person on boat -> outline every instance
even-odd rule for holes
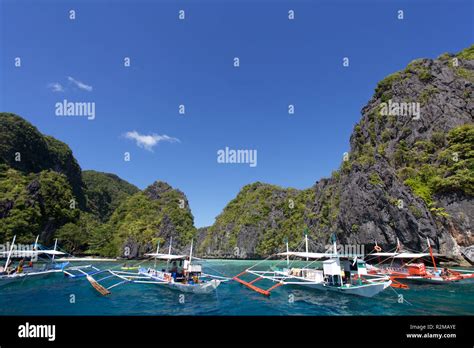
[[[340,283],[341,286],[346,283],[346,276],[345,272],[343,268],[341,268],[340,276],[341,278],[340,277],[341,281],[341,285]]]
[[[170,274],[171,273],[174,280],[176,281],[178,269],[176,262],[175,260],[172,264],[172,266],[170,270]]]
[[[174,261],[172,264],[172,266],[170,270],[171,273],[177,273],[178,271],[177,263]]]
[[[452,273],[449,269],[445,267],[441,273],[441,277],[449,277],[453,274]]]
[[[22,273],[23,271],[24,259],[23,259],[19,262],[16,272],[18,273]]]
[[[17,268],[15,267],[13,267],[13,262],[10,258],[10,260],[6,266],[4,272],[8,275],[14,274],[16,272]]]

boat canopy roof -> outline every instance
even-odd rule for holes
[[[395,256],[399,253],[393,252],[375,252],[377,253],[372,253],[366,256],[376,256],[393,257]]]
[[[426,257],[431,255],[428,253],[416,253],[404,252],[400,253],[390,252],[376,252],[378,253],[373,253],[366,256],[380,256],[396,258],[400,259],[405,258],[411,259],[420,258]],[[442,256],[441,254],[433,253],[434,254],[432,255],[437,257]]]
[[[42,254],[53,255],[66,255],[65,253],[60,251],[54,250],[12,250],[12,255],[30,256]],[[4,252],[0,252],[0,254],[4,255],[8,255],[10,251],[2,251]]]
[[[279,256],[291,256],[305,258],[316,259],[329,258],[334,257],[337,255],[330,253],[322,253],[302,252],[294,252],[290,251],[288,252],[284,252],[276,254]]]
[[[430,256],[430,253],[415,253],[403,252],[393,257],[396,258],[421,258],[425,257]],[[433,253],[433,256],[440,256],[442,255],[438,254]]]
[[[117,259],[108,258],[104,258],[86,257],[64,257],[62,258],[57,258],[56,261],[75,261],[80,262],[78,261],[85,262],[108,262],[117,261]]]
[[[166,260],[176,260],[185,259],[189,256],[187,255],[175,255],[171,254],[153,253],[148,253],[144,255],[146,256],[150,256],[157,259]]]

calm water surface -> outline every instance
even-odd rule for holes
[[[126,284],[112,289],[112,294],[106,297],[100,295],[94,290],[86,279],[70,279],[59,273],[40,279],[30,279],[0,287],[0,315],[279,315],[460,315],[474,315],[474,285],[411,285],[409,290],[394,289],[390,288],[372,298],[365,298],[290,286],[279,287],[267,298],[233,281],[221,284],[216,293],[206,295],[186,293],[180,298],[183,293],[160,286],[147,284]],[[213,260],[206,263],[204,270],[209,273],[232,276],[251,266],[256,261],[231,261]],[[99,268],[121,267],[116,264],[97,264]],[[399,293],[407,302],[399,303]],[[266,288],[272,285],[261,282],[262,286]],[[266,269],[270,264],[266,263],[262,269]]]

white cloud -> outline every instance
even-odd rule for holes
[[[93,87],[82,82],[77,80],[70,76],[67,77],[70,82],[74,84],[79,88],[90,92],[92,91]]]
[[[167,136],[168,135],[159,135],[155,134],[147,135],[140,134],[136,131],[130,131],[125,133],[125,138],[135,140],[137,146],[141,147],[149,151],[153,151],[153,147],[157,145],[160,142],[169,142],[173,143],[176,142],[180,142],[179,139]]]
[[[60,83],[56,82],[48,84],[48,88],[49,88],[54,92],[64,92],[64,88]]]

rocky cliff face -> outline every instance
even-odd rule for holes
[[[130,257],[140,256],[144,253],[155,249],[158,241],[163,245],[173,236],[173,246],[179,250],[186,247],[194,236],[195,230],[187,199],[183,193],[162,182],[155,183],[142,192],[137,188],[113,174],[90,171],[82,171],[68,146],[60,141],[42,134],[31,124],[19,116],[8,113],[0,113],[0,240],[9,240],[16,234],[18,242],[31,243],[38,234],[42,243],[51,244],[57,237],[62,246],[72,252],[85,252],[113,256],[123,255]]]
[[[385,249],[394,248],[397,238],[406,247],[417,250],[425,250],[427,237],[437,251],[458,257],[474,243],[471,231],[474,218],[474,101],[473,94],[474,72],[474,46],[456,55],[445,54],[435,59],[421,59],[411,62],[406,69],[389,76],[378,84],[373,97],[363,109],[361,121],[356,125],[350,140],[351,149],[339,169],[328,179],[321,180],[308,190],[300,191],[267,186],[270,192],[256,195],[245,187],[216,220],[215,224],[205,230],[201,250],[204,255],[215,255],[219,252],[234,255],[244,248],[246,253],[237,256],[244,257],[264,256],[277,250],[285,238],[296,244],[302,235],[292,231],[307,226],[310,236],[323,250],[331,232],[336,232],[339,243],[373,245],[375,240]],[[289,209],[291,198],[300,203]],[[292,226],[287,225],[292,216]],[[255,209],[260,203],[264,208]]]
[[[235,199],[228,204],[222,214],[218,216],[214,225],[208,228],[200,230],[199,237],[200,242],[198,250],[202,253],[210,257],[241,258],[253,258],[270,254],[281,246],[287,236],[292,235],[291,241],[297,240],[296,235],[300,235],[311,213],[310,207],[314,193],[310,190],[301,191],[294,189],[286,189],[273,185],[258,182],[244,187]]]
[[[71,250],[87,251],[103,255],[135,257],[154,250],[158,241],[163,247],[173,236],[173,247],[184,252],[193,237],[198,240],[196,248],[201,255],[214,257],[249,258],[261,257],[277,252],[288,239],[291,249],[300,244],[304,229],[317,244],[318,251],[324,251],[331,233],[335,232],[340,243],[372,246],[375,240],[385,249],[394,248],[397,238],[406,247],[417,250],[426,249],[426,238],[440,252],[456,257],[464,255],[472,259],[474,253],[472,229],[474,218],[474,46],[455,55],[444,54],[436,59],[421,59],[411,62],[405,70],[392,74],[378,84],[373,97],[362,110],[362,118],[356,126],[350,139],[351,148],[338,170],[329,178],[322,179],[306,190],[297,190],[257,182],[245,186],[234,200],[228,204],[212,226],[196,231],[186,195],[159,180],[142,192],[114,175],[85,171],[83,183],[81,170],[67,145],[51,137],[42,135],[37,129],[17,115],[0,112],[0,238],[9,239],[16,234],[22,242],[30,242],[37,233],[48,243],[58,235],[63,244],[72,245]],[[71,207],[71,200],[79,201],[78,209]]]
[[[79,215],[79,209],[69,209],[71,201],[74,197],[70,186],[65,176],[56,172],[44,170],[39,173],[31,173],[26,175],[17,170],[0,165],[0,240],[11,240],[16,234],[18,243],[30,243],[39,234],[43,243],[50,244],[53,240],[57,229],[64,224],[76,221]]]
[[[80,207],[84,209],[85,203],[81,171],[80,167],[73,155],[71,149],[64,143],[50,136],[46,136],[42,134],[31,124],[17,115],[10,113],[0,113],[0,164],[4,164],[23,173],[38,173],[44,170],[52,170],[66,176]]]
[[[115,210],[107,224],[105,234],[110,233],[112,237],[107,244],[108,254],[133,258],[141,256],[145,253],[156,250],[156,245],[160,242],[162,252],[168,245],[172,236],[173,240],[172,249],[179,252],[186,249],[196,234],[193,219],[186,196],[180,191],[161,181],[157,181],[144,190],[129,197]]]
[[[133,185],[118,177],[116,174],[104,173],[91,170],[82,171],[82,175],[85,186],[85,193],[87,200],[86,206],[87,210],[103,222],[107,221],[115,209],[128,197],[133,194],[137,193],[139,189]]]
[[[375,95],[362,110],[362,118],[351,137],[351,151],[348,162],[342,165],[340,185],[341,197],[340,213],[335,223],[342,242],[370,244],[376,239],[385,248],[393,247],[397,237],[407,247],[418,250],[426,248],[426,237],[441,252],[460,257],[460,248],[474,244],[471,233],[474,215],[473,186],[473,155],[474,143],[473,132],[474,100],[473,96],[474,66],[473,47],[456,56],[446,54],[434,60],[422,59],[410,63],[406,69],[389,76],[378,84]],[[396,105],[404,105],[420,104],[419,114],[397,110]],[[391,113],[382,108],[389,105],[395,105]]]

